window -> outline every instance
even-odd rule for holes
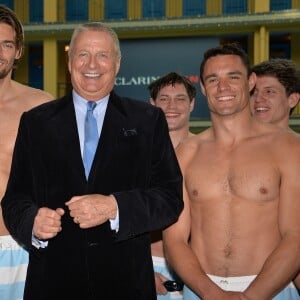
[[[204,0],[183,0],[183,16],[190,16],[205,15],[206,13],[206,1]]]
[[[291,59],[291,41],[290,34],[288,33],[274,33],[270,35],[270,58],[276,58]]]
[[[144,19],[145,18],[157,18],[164,17],[165,15],[165,1],[159,0],[143,0],[142,4],[143,6],[142,10]]]
[[[2,4],[13,10],[14,8],[14,0],[2,0],[1,3]]]
[[[106,0],[105,3],[105,19],[126,19],[127,17],[127,1],[125,0]]]
[[[247,13],[247,0],[223,0],[223,13],[226,14]]]
[[[31,0],[29,1],[30,17],[30,22],[43,22],[43,0]]]
[[[291,0],[284,0],[286,1],[278,0],[270,0],[270,8],[271,12],[273,10],[280,10],[291,9]]]
[[[33,42],[35,43],[31,43],[28,45],[29,61],[29,83],[28,81],[29,86],[40,89],[43,89],[43,49],[42,42]]]
[[[88,19],[88,1],[84,0],[79,0],[73,1],[75,0],[66,0],[66,20],[69,21],[80,21],[84,20],[87,21]]]

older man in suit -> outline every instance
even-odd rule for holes
[[[21,119],[8,185],[2,204],[5,222],[12,235],[29,249],[30,256],[24,296],[24,300],[107,299],[156,300],[149,232],[167,226],[176,221],[183,207],[182,196],[182,177],[169,136],[167,123],[161,110],[143,102],[120,97],[113,92],[115,77],[119,70],[121,57],[118,38],[114,31],[103,23],[89,23],[80,26],[75,30],[71,39],[68,64],[73,86],[73,93],[51,103],[40,106],[24,114]],[[96,148],[94,158],[86,157],[88,143],[90,148]],[[96,136],[97,142],[91,141],[86,139]],[[88,113],[87,105],[93,107]]]

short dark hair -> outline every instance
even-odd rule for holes
[[[277,79],[284,87],[286,91],[287,97],[293,93],[300,93],[300,70],[298,65],[291,60],[285,59],[281,59],[271,59],[258,64],[253,67],[252,70],[258,77],[263,76],[271,76]]]
[[[149,84],[148,89],[150,93],[151,98],[155,101],[160,90],[166,86],[170,85],[174,86],[176,84],[183,84],[186,90],[190,100],[191,102],[196,96],[196,88],[186,76],[180,74],[175,72],[171,72],[163,76]]]
[[[15,37],[16,49],[20,51],[20,57],[22,56],[24,48],[24,33],[22,25],[17,16],[13,11],[4,5],[0,4],[0,23],[4,23],[10,26],[14,29],[16,35]],[[14,66],[15,68],[18,62],[18,59],[15,59]]]
[[[202,62],[200,66],[200,78],[202,83],[204,83],[203,77],[203,73],[205,65],[208,59],[219,55],[235,55],[240,57],[242,62],[246,68],[247,70],[247,76],[249,77],[251,73],[251,69],[250,64],[248,57],[248,56],[238,43],[234,42],[235,43],[228,43],[209,49],[204,53]]]

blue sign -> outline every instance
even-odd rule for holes
[[[209,119],[209,113],[206,101],[200,90],[199,75],[199,70],[203,55],[206,50],[219,45],[219,39],[207,37],[190,37],[186,38],[135,39],[120,41],[122,54],[121,67],[118,75],[116,79],[115,90],[120,95],[129,97],[145,101],[149,101],[150,96],[147,87],[152,81],[170,72],[178,72],[188,77],[195,85],[197,92],[195,107],[191,115],[191,120]]]

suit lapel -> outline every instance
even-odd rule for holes
[[[71,94],[58,101],[61,101],[62,109],[59,110],[59,113],[54,116],[52,120],[55,125],[53,126],[58,134],[58,138],[59,140],[58,144],[61,149],[62,153],[67,153],[68,156],[65,158],[70,168],[75,171],[75,175],[85,178],[84,172],[84,168],[81,155],[80,145],[74,107]]]

